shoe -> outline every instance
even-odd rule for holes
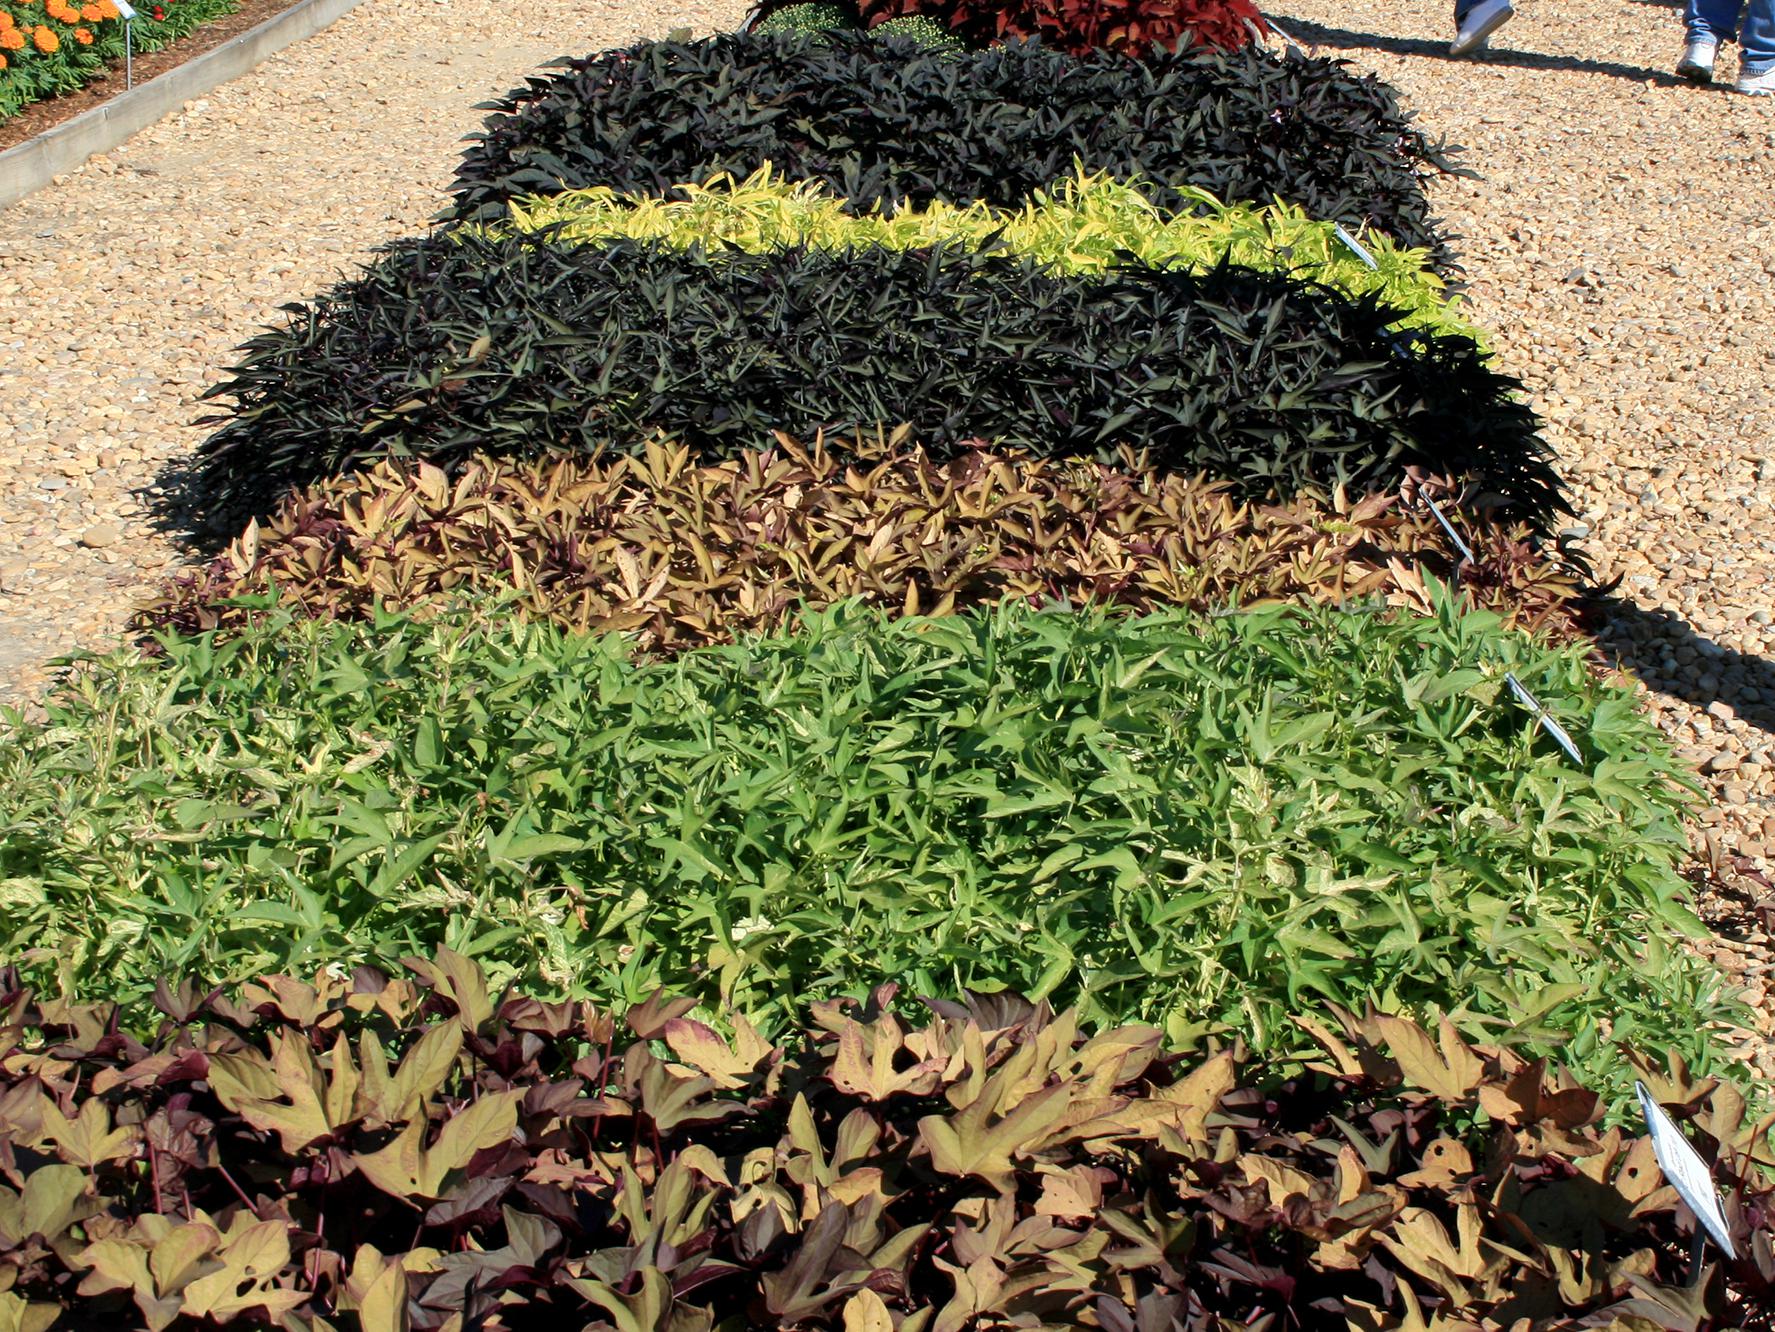
[[[1718,40],[1712,37],[1703,37],[1688,41],[1676,68],[1677,75],[1695,84],[1710,84],[1714,77],[1714,68],[1718,51]]]
[[[1736,91],[1741,94],[1757,96],[1768,96],[1775,95],[1775,65],[1757,74],[1746,73],[1742,67],[1736,83]]]
[[[1469,55],[1480,49],[1492,33],[1514,16],[1514,9],[1509,0],[1482,0],[1464,16],[1448,54],[1457,57]]]

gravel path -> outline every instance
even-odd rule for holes
[[[476,104],[509,89],[542,62],[689,27],[700,33],[738,25],[746,0],[542,0],[517,7],[488,0],[369,0],[346,17],[0,214],[0,702],[22,703],[41,691],[52,655],[113,642],[132,604],[179,555],[175,545],[150,531],[140,500],[165,461],[190,455],[205,433],[189,424],[204,411],[196,398],[231,360],[230,351],[290,301],[306,298],[350,271],[378,242],[422,231],[443,205],[462,136],[480,125]]]
[[[1280,0],[1273,14],[1295,38],[1374,70],[1403,89],[1429,129],[1466,145],[1483,181],[1455,181],[1438,196],[1470,266],[1474,316],[1500,333],[1501,356],[1546,416],[1583,511],[1573,528],[1601,577],[1623,580],[1608,643],[1653,688],[1648,701],[1676,742],[1708,773],[1710,807],[1697,831],[1698,848],[1752,897],[1775,849],[1775,441],[1768,382],[1775,367],[1775,102],[1686,87],[1667,74],[1681,43],[1676,9],[1640,0],[1530,1],[1484,64],[1447,60],[1448,6],[1401,0]],[[137,497],[164,461],[194,449],[198,393],[280,302],[306,297],[351,268],[374,242],[421,230],[440,206],[460,136],[479,122],[472,105],[563,50],[586,51],[675,27],[732,27],[745,0],[656,7],[549,0],[517,10],[485,0],[370,1],[341,21],[0,217],[0,700],[21,702],[40,689],[50,654],[111,640],[133,600],[177,557],[173,545],[147,531]],[[1751,910],[1719,895],[1720,959],[1759,986],[1775,962]]]

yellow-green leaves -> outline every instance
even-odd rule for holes
[[[395,1198],[440,1198],[453,1174],[463,1170],[475,1152],[507,1142],[516,1123],[516,1101],[521,1093],[513,1092],[478,1099],[469,1107],[447,1119],[428,1147],[428,1122],[414,1118],[391,1143],[378,1151],[357,1156],[354,1163],[378,1187]]]
[[[1281,271],[1356,295],[1371,295],[1401,311],[1400,325],[1486,340],[1458,314],[1458,303],[1423,251],[1400,247],[1387,236],[1368,231],[1361,240],[1377,263],[1371,270],[1338,239],[1334,222],[1314,219],[1293,203],[1224,203],[1202,188],[1184,187],[1175,208],[1161,211],[1138,186],[1076,170],[1015,210],[933,201],[920,208],[856,213],[818,181],[784,181],[767,163],[741,182],[726,174],[677,186],[671,196],[623,195],[605,186],[509,201],[510,229],[576,242],[601,242],[620,237],[718,250],[727,247],[753,252],[789,247],[918,249],[946,245],[1002,248],[1068,273],[1103,273],[1126,261],[1197,270],[1225,263]]]
[[[200,1214],[186,1223],[158,1215],[142,1216],[125,1236],[96,1241],[79,1257],[80,1266],[90,1269],[80,1284],[81,1294],[96,1295],[111,1291],[129,1292],[151,1332],[158,1332],[182,1316],[224,1323],[261,1309],[276,1320],[308,1301],[306,1293],[276,1286],[291,1258],[288,1225],[282,1221],[259,1222],[249,1213],[237,1213],[225,1228]]]
[[[646,661],[614,637],[575,634],[473,603],[421,619],[381,612],[366,623],[299,623],[275,614],[223,641],[169,642],[155,665],[112,663],[67,699],[0,774],[0,817],[31,831],[62,922],[35,946],[90,949],[90,979],[137,1000],[174,958],[199,954],[214,977],[309,952],[324,937],[344,963],[393,966],[417,947],[450,947],[423,972],[468,1050],[514,977],[628,1004],[673,981],[746,1012],[765,1037],[800,1003],[895,982],[1038,993],[1098,1024],[1150,1023],[1180,1043],[1241,1036],[1262,1051],[1296,1047],[1290,1014],[1327,1004],[1446,1016],[1461,1035],[1483,1034],[1572,1062],[1609,1091],[1631,1080],[1607,1038],[1680,1052],[1705,1074],[1719,1067],[1710,1024],[1735,1015],[1712,972],[1681,947],[1685,790],[1656,728],[1607,702],[1580,649],[1556,649],[1473,612],[1430,583],[1430,616],[1273,605],[1232,614],[1065,612],[1008,606],[912,620],[850,604],[800,614],[793,630]],[[248,1120],[290,1144],[326,1140],[344,1107],[399,1132],[407,1108],[457,1055],[442,1035],[402,1052],[328,1036],[323,1046],[219,1059],[220,1089]],[[631,1068],[649,1121],[675,1124],[688,1110],[683,1068],[716,1087],[758,1074],[758,1043],[698,1029],[708,1016],[660,1007],[647,1036],[669,1044]],[[235,778],[204,755],[227,735],[287,788],[205,846],[161,835],[195,791],[233,797]],[[397,892],[376,893],[362,861],[336,863],[338,817],[372,803],[394,837],[435,847]],[[1476,659],[1513,671],[1562,712],[1594,767],[1575,767],[1518,710],[1478,692],[1434,688]],[[931,1073],[848,1035],[837,1077],[879,1103],[921,1096]],[[160,883],[202,882],[205,898],[175,933],[133,897],[107,894],[121,867]],[[1121,507],[1080,504],[1075,529],[1095,543],[1091,527],[1164,511],[1153,495]],[[357,684],[317,705],[310,688],[350,663]],[[320,994],[284,985],[261,1001],[307,1013]],[[797,512],[736,477],[760,519]],[[523,858],[490,855],[489,842],[555,836]],[[1461,1081],[1438,1036],[1419,1072]],[[894,524],[924,529],[911,481]],[[282,864],[295,884],[270,901],[266,868]],[[1630,797],[1610,785],[1618,763],[1639,764]],[[87,1143],[104,1144],[127,1127],[93,1119]],[[957,497],[993,499],[1003,490],[960,486]],[[317,756],[375,753],[367,766]]]

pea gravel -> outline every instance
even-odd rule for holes
[[[1437,197],[1470,269],[1473,318],[1496,330],[1504,368],[1526,380],[1582,510],[1569,529],[1602,578],[1622,580],[1604,645],[1648,686],[1647,707],[1705,775],[1711,806],[1693,831],[1717,939],[1706,947],[1762,999],[1775,964],[1760,922],[1775,917],[1767,873],[1775,847],[1775,423],[1768,386],[1775,357],[1775,101],[1682,85],[1669,73],[1682,42],[1677,11],[1661,3],[1526,0],[1483,62],[1447,59],[1448,5],[1401,0],[1282,0],[1270,13],[1292,38],[1392,80],[1431,131],[1467,145],[1482,180],[1447,183]],[[195,451],[197,396],[257,326],[350,270],[376,242],[421,230],[442,205],[459,138],[479,122],[473,103],[511,87],[541,61],[670,31],[736,26],[744,0],[655,6],[550,0],[515,8],[482,0],[370,0],[339,22],[0,215],[0,701],[25,702],[42,689],[52,654],[111,642],[132,604],[180,555],[145,524],[144,492],[163,463]],[[1775,1075],[1769,1045],[1752,1041],[1745,1054]]]
[[[349,273],[379,242],[423,231],[443,206],[463,135],[480,126],[475,104],[509,90],[545,61],[687,28],[699,33],[738,26],[745,0],[583,0],[504,4],[488,0],[368,0],[341,20],[0,213],[0,702],[24,703],[42,691],[51,656],[113,641],[133,602],[181,557],[176,545],[149,528],[145,490],[167,461],[192,454],[201,437],[198,396],[231,360],[231,351],[288,302],[305,298]]]

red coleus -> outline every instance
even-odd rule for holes
[[[1252,0],[994,0],[855,0],[863,25],[870,28],[894,18],[917,15],[932,19],[972,43],[983,44],[996,40],[1039,38],[1043,43],[1073,53],[1094,49],[1115,50],[1138,56],[1157,48],[1171,49],[1187,38],[1199,45],[1235,50],[1268,29]]]

